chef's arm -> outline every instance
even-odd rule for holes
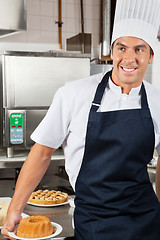
[[[6,216],[5,222],[1,231],[5,238],[10,238],[8,235],[8,231],[13,231],[14,228],[16,224],[20,222],[21,218],[21,214],[23,210],[30,195],[42,178],[46,171],[49,165],[51,158],[52,154],[54,153],[55,149],[44,146],[36,143],[33,147],[23,165],[18,178],[14,194]]]
[[[1,232],[5,237],[10,239],[8,235],[8,231],[13,231],[13,230],[15,226],[21,219],[21,214],[23,210],[30,195],[42,178],[46,171],[49,165],[51,158],[52,154],[54,153],[55,149],[44,146],[36,143],[33,147],[23,165],[18,178],[16,185],[15,191],[10,205],[8,210],[6,219],[2,229]]]
[[[156,172],[156,193],[159,200],[160,202],[160,155],[159,155],[157,163]]]
[[[21,211],[23,211],[23,207],[24,208],[29,197],[31,193],[36,187],[39,183],[46,171],[50,163],[51,157],[55,149],[44,146],[37,143],[35,143],[23,165],[18,178],[16,185],[15,192],[13,197],[13,201],[14,208],[19,208],[16,210]]]

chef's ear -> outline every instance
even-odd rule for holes
[[[153,60],[154,56],[154,53],[151,47],[150,48],[150,53],[149,64],[151,64]]]
[[[113,43],[110,48],[110,56],[113,61],[113,51],[114,43]]]
[[[111,48],[110,53],[110,57],[112,61],[113,59],[113,50]]]

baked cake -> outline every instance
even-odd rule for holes
[[[46,205],[50,205],[59,204],[66,202],[68,199],[68,194],[60,191],[50,190],[51,191],[47,190],[40,190],[33,192],[30,197],[28,201],[29,202],[36,204]]]
[[[24,218],[21,220],[19,225],[17,231],[16,235],[19,237],[26,238],[39,238],[48,236],[54,233],[55,232],[49,218],[48,218],[44,216],[30,216],[25,218]]]

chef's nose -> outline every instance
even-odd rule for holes
[[[129,49],[125,52],[124,56],[124,60],[127,62],[135,62],[135,57],[136,59],[135,52],[135,51],[131,49]]]

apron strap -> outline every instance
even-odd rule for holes
[[[98,85],[95,95],[94,99],[92,103],[91,110],[92,111],[96,112],[100,106],[103,95],[108,82],[110,75],[111,77],[112,70],[108,72],[104,75],[104,76],[102,80]],[[143,82],[142,81],[141,90],[141,107],[144,108],[148,108],[148,104],[147,97],[145,89]]]
[[[96,111],[97,111],[101,103],[101,100],[103,96],[105,88],[106,88],[110,75],[111,77],[112,70],[108,72],[104,75],[104,76],[102,80],[98,85],[95,95],[94,100],[93,99],[91,110]]]
[[[146,92],[143,81],[141,87],[141,107],[144,108],[148,108],[148,104]]]

